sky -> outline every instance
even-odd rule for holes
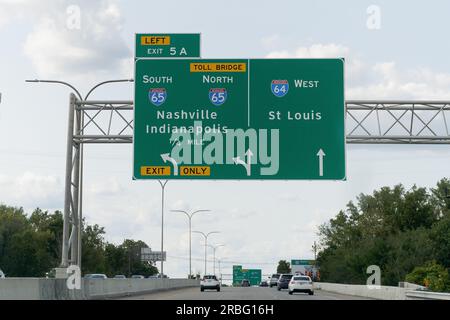
[[[134,33],[201,33],[202,58],[295,58],[346,57],[346,99],[450,100],[450,44],[447,40],[449,1],[299,1],[229,1],[204,0],[197,1],[109,0],[0,0],[0,91],[2,95],[0,106],[0,203],[22,206],[29,212],[38,207],[50,210],[62,209],[63,204],[68,101],[70,90],[52,85],[25,83],[25,79],[57,79],[71,82],[84,93],[99,81],[122,78],[133,78]],[[232,264],[241,264],[246,268],[262,268],[264,274],[273,273],[279,259],[309,259],[313,257],[312,246],[317,237],[317,227],[330,219],[361,193],[370,193],[377,188],[403,183],[409,190],[414,184],[430,188],[450,173],[450,150],[448,146],[414,145],[347,145],[347,181],[192,181],[169,181],[166,190],[165,242],[168,259],[163,268],[170,277],[185,277],[188,272],[188,226],[186,216],[168,211],[174,209],[190,210],[209,209],[212,213],[196,215],[193,220],[193,230],[221,232],[210,236],[210,244],[225,244],[215,252],[221,260],[222,273],[230,275]],[[131,179],[132,145],[89,145],[85,147],[84,214],[89,224],[105,226],[107,241],[119,243],[128,238],[144,240],[155,250],[160,249],[161,215],[161,189],[157,181],[136,182]],[[133,84],[115,84],[96,91],[92,98],[132,100]],[[193,270],[202,273],[204,249],[202,238],[193,234]],[[208,250],[208,259],[212,261],[212,250]],[[374,10],[379,13],[374,21]]]

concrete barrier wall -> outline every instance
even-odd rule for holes
[[[421,287],[413,284],[402,287],[382,286],[378,289],[375,288],[371,289],[365,285],[352,285],[346,284],[324,283],[319,282],[314,284],[316,289],[342,294],[376,299],[385,300],[409,300],[413,299],[418,300],[450,300],[450,293],[438,293],[426,291],[421,291],[413,290],[413,288]]]
[[[147,293],[155,291],[191,287],[199,285],[199,280],[179,279],[87,279],[83,279],[82,282],[81,290],[68,290],[65,279],[22,278],[7,278],[0,280],[0,300],[63,300],[86,299],[105,299],[115,297]]]
[[[108,279],[106,280],[85,280],[84,283],[85,293],[88,299],[99,299],[111,297],[135,295],[136,294],[146,293],[154,291],[199,286],[199,280],[177,279]]]
[[[385,300],[406,300],[406,293],[407,289],[398,287],[382,286],[378,289],[369,289],[369,287],[365,285],[352,285],[346,284],[324,283],[315,283],[316,288],[326,291],[333,292],[341,294],[364,297],[369,298]]]
[[[10,296],[12,300],[13,299],[17,299],[17,297],[21,297],[26,300],[35,299],[40,296],[40,278],[31,278],[23,279],[7,278],[5,279],[0,279],[0,299],[9,299]]]

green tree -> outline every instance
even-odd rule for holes
[[[33,229],[37,232],[42,232],[49,233],[50,237],[48,242],[47,247],[55,263],[59,262],[61,259],[62,242],[63,220],[63,215],[61,211],[56,211],[52,214],[49,214],[48,211],[43,211],[38,208],[30,215],[29,221]]]
[[[128,264],[128,255],[126,249],[120,246],[115,245],[108,242],[105,247],[105,254],[106,274],[110,277],[119,274],[128,275],[128,270],[127,266]]]
[[[406,274],[412,270],[417,266],[423,265],[434,257],[433,252],[433,244],[429,237],[429,229],[423,228],[411,230],[389,236],[386,240],[386,252],[382,253],[386,262],[381,266],[382,272],[382,284],[397,286],[399,281],[405,278]]]
[[[450,282],[448,270],[443,266],[439,264],[435,261],[431,261],[422,266],[414,268],[414,270],[405,277],[406,281],[428,287],[432,291],[440,292],[449,291],[450,289]]]
[[[436,214],[440,217],[448,217],[450,214],[450,179],[444,178],[438,182],[436,188],[431,189],[432,197],[432,201],[437,211]]]
[[[378,265],[382,272],[382,285],[395,285],[416,267],[422,265],[427,261],[435,259],[439,263],[446,267],[450,266],[450,199],[445,196],[445,190],[450,188],[450,180],[442,179],[435,188],[429,190],[415,186],[407,190],[400,184],[393,187],[383,187],[369,195],[361,194],[357,197],[357,203],[349,202],[346,209],[341,211],[326,223],[319,226],[320,250],[317,260],[321,268],[321,277],[323,281],[361,284],[365,283],[367,278],[366,269],[369,265]]]
[[[280,260],[278,264],[277,271],[277,273],[283,274],[286,273],[290,273],[291,271],[290,263],[285,260]]]
[[[61,257],[63,217],[61,211],[56,211],[52,214],[37,208],[28,217],[22,208],[18,208],[0,205],[0,267],[9,277],[42,277],[53,268],[60,264]],[[115,245],[104,241],[105,229],[97,225],[88,225],[83,220],[82,245],[82,273],[105,273],[110,276],[117,274],[133,274],[138,273],[147,276],[156,274],[159,270],[153,265],[140,261],[140,247],[148,247],[143,241],[126,240],[120,245]]]
[[[105,233],[104,228],[99,226],[96,224],[92,226],[88,225],[84,227],[82,238],[82,274],[95,273],[105,273],[107,268],[105,262],[105,246],[104,235]]]
[[[430,232],[430,238],[432,242],[432,246],[435,259],[441,264],[445,266],[450,267],[450,215],[446,215],[438,222],[434,225]]]
[[[19,261],[22,265],[20,269],[17,266],[18,260],[20,260],[23,248],[14,243],[27,235],[27,232],[30,228],[27,218],[22,208],[11,207],[4,205],[0,205],[0,266],[5,274],[12,277],[21,275],[22,269],[24,265],[28,265],[31,261]],[[22,244],[28,241],[21,241]],[[32,239],[28,239],[29,242]]]
[[[143,275],[148,277],[149,276],[157,274],[158,270],[153,264],[141,261],[141,248],[148,248],[148,246],[145,242],[141,241],[135,241],[130,239],[126,239],[120,247],[124,249],[126,253],[128,259],[127,264],[128,275],[137,274]]]

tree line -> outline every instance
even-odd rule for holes
[[[435,291],[450,291],[449,269],[450,265],[450,179],[444,178],[437,183],[436,187],[430,189],[414,186],[408,190],[401,184],[392,187],[383,187],[369,195],[359,194],[356,203],[352,201],[333,218],[319,227],[320,248],[317,258],[323,281],[353,284],[366,284],[366,280],[369,276],[366,272],[368,266],[375,265],[380,266],[382,285],[398,286],[398,282],[407,281],[426,286]]]
[[[61,258],[63,221],[63,215],[59,210],[52,213],[37,208],[29,216],[25,213],[23,208],[12,207],[0,204],[0,269],[9,277],[44,277],[52,274],[52,269],[60,264]],[[82,238],[82,274],[103,273],[110,277],[120,273],[127,276],[138,274],[146,276],[158,274],[158,269],[152,264],[141,262],[140,255],[140,248],[149,246],[144,242],[126,239],[119,246],[104,240],[105,229],[96,224],[89,225],[83,219]]]

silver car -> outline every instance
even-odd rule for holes
[[[278,274],[272,274],[271,278],[270,276],[269,285],[270,287],[277,286],[278,281],[280,277],[280,274],[276,273]]]

